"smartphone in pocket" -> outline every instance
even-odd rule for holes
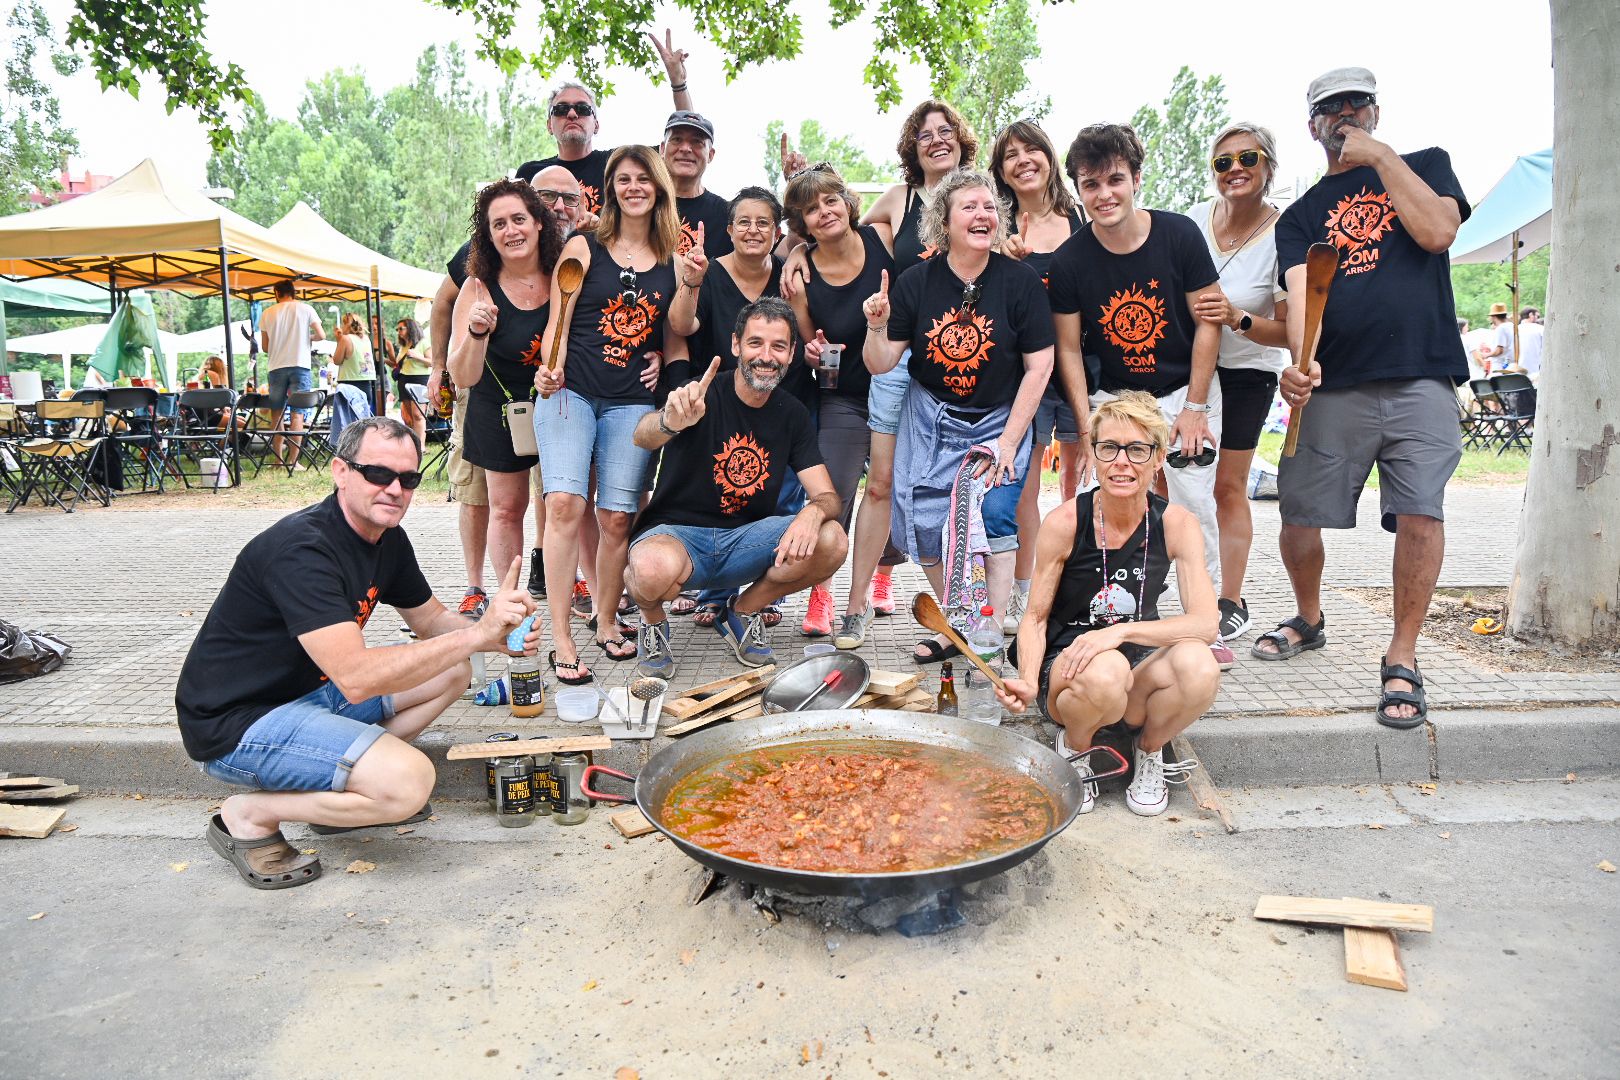
[[[513,401],[506,405],[504,411],[514,453],[520,456],[536,456],[538,452],[533,419],[533,403],[528,401]]]

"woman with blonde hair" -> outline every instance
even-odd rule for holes
[[[1127,806],[1135,815],[1154,816],[1168,808],[1168,783],[1181,781],[1194,763],[1165,763],[1162,748],[1208,709],[1218,689],[1219,666],[1208,646],[1216,637],[1217,610],[1214,591],[1205,566],[1201,528],[1194,515],[1152,491],[1155,474],[1164,464],[1170,434],[1156,398],[1142,391],[1128,391],[1099,405],[1090,415],[1089,440],[1099,486],[1057,507],[1042,522],[1028,608],[1011,653],[1018,671],[998,697],[1011,712],[1022,713],[1033,703],[1059,729],[1054,744],[1085,780],[1081,814],[1093,809],[1097,790],[1084,754],[1099,730],[1121,720],[1136,732],[1135,775],[1126,793]],[[1157,606],[1173,562],[1183,614],[1161,619]]]
[[[338,370],[338,383],[355,387],[364,395],[368,405],[374,405],[376,375],[373,348],[362,321],[354,312],[347,312],[341,316],[337,330],[337,338],[332,359]]]

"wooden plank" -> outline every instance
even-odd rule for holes
[[[680,736],[727,718],[737,716],[749,710],[760,706],[762,691],[757,691],[729,705],[706,712],[677,724],[664,728],[661,733],[668,736]]]
[[[610,815],[609,820],[620,834],[628,840],[656,831],[655,827],[637,808],[630,808]]]
[[[495,757],[517,756],[541,753],[605,750],[611,748],[613,742],[609,737],[600,735],[553,738],[540,738],[497,743],[480,742],[456,745],[449,748],[446,755],[447,760],[489,759]]]
[[[1433,909],[1430,905],[1388,903],[1351,899],[1342,900],[1283,896],[1261,896],[1253,916],[1258,919],[1325,925],[1407,930],[1429,932],[1433,930]]]
[[[78,785],[63,785],[54,787],[17,790],[7,790],[4,794],[5,799],[12,802],[23,801],[52,800],[69,797],[77,794],[80,789]]]
[[[62,779],[34,776],[14,777],[0,778],[0,789],[49,787],[66,785],[66,781]]]
[[[67,813],[65,808],[15,806],[8,803],[0,803],[0,837],[46,838]]]
[[[889,696],[904,695],[920,685],[924,674],[920,670],[909,673],[899,673],[881,670],[872,670],[867,689]]]
[[[730,686],[739,679],[759,674],[766,675],[772,674],[776,671],[774,665],[766,665],[760,668],[727,676],[688,688],[680,693],[679,698],[696,698]]]
[[[775,668],[768,666],[744,673],[736,678],[730,686],[698,699],[689,695],[664,703],[663,713],[678,720],[686,720],[759,689],[762,683]]]
[[[1238,831],[1230,812],[1226,809],[1211,778],[1199,759],[1190,739],[1184,734],[1172,739],[1171,752],[1175,761],[1191,760],[1199,764],[1187,777],[1187,789],[1201,809],[1214,813],[1219,820],[1225,832],[1230,835]]]
[[[1356,983],[1403,991],[1408,991],[1407,979],[1401,959],[1398,941],[1393,930],[1364,928],[1348,926],[1344,928],[1347,980]]]

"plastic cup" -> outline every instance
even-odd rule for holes
[[[821,388],[831,390],[837,388],[843,348],[841,345],[828,345],[823,349],[820,360],[820,365],[817,370],[818,383]]]
[[[803,656],[806,658],[833,653],[837,651],[835,644],[822,642],[808,645],[803,648]]]

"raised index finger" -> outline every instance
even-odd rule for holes
[[[788,134],[784,128],[780,136],[780,157],[785,164],[789,151],[789,145]]]
[[[886,297],[889,289],[889,277],[886,269],[881,272],[880,293]]]
[[[502,583],[502,591],[512,591],[516,589],[522,563],[522,556],[517,556],[512,561],[508,573]]]
[[[715,377],[721,365],[721,359],[717,354],[712,360],[707,370],[701,379],[700,384],[705,393]]]

